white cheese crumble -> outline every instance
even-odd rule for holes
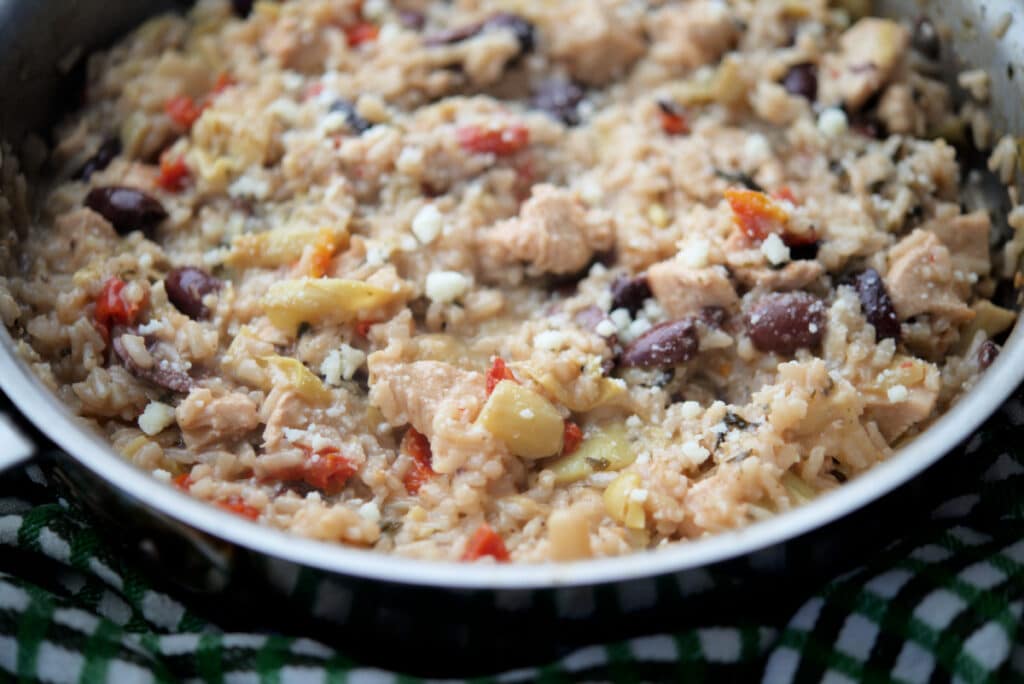
[[[534,338],[534,344],[537,348],[550,351],[556,351],[564,348],[569,345],[570,337],[567,333],[560,331],[548,330],[537,334]]]
[[[432,204],[428,204],[419,210],[412,222],[411,228],[413,233],[420,242],[425,245],[433,242],[441,234],[443,227],[443,217],[437,208]]]
[[[647,451],[639,453],[635,461],[636,464],[641,466],[649,464],[651,459],[651,454]]]
[[[426,281],[426,295],[431,301],[439,303],[451,303],[463,296],[469,291],[471,284],[470,279],[462,274],[454,271],[438,271],[428,274]]]
[[[693,440],[690,440],[682,444],[681,450],[683,455],[688,458],[696,460],[698,459],[702,461],[710,455],[709,451]]]
[[[286,427],[282,429],[282,433],[286,441],[293,443],[298,442],[306,436],[306,432],[304,429],[290,428]]]
[[[623,308],[619,308],[612,311],[609,316],[611,320],[620,331],[627,329],[632,321],[632,319],[628,310]]]
[[[681,406],[681,412],[684,419],[697,419],[701,414],[701,407],[699,403],[695,401],[685,401]]]
[[[687,242],[680,251],[680,258],[684,266],[694,269],[705,268],[709,262],[710,245],[708,241],[701,239],[695,239]]]
[[[902,402],[907,400],[909,395],[908,389],[903,385],[894,385],[888,389],[887,396],[890,402],[897,403]]]
[[[366,354],[362,351],[343,343],[340,348],[330,351],[320,366],[320,371],[329,385],[340,386],[343,379],[350,380],[366,360]]]
[[[172,478],[171,472],[159,468],[152,471],[152,475],[157,479],[166,482],[170,482]]]
[[[829,138],[837,138],[847,133],[849,129],[849,124],[845,112],[838,108],[829,108],[822,111],[817,122],[817,127],[822,134]]]
[[[525,408],[519,412],[519,416],[525,420],[532,420],[535,416],[534,412],[530,408]]]
[[[609,319],[605,318],[598,323],[594,331],[599,335],[606,338],[610,337],[616,334],[618,330],[617,326]]]
[[[754,134],[746,139],[744,146],[744,156],[748,162],[756,165],[762,163],[765,159],[771,155],[771,150],[770,145],[766,137],[761,134]]]
[[[381,518],[381,514],[376,502],[371,501],[362,505],[358,508],[358,512],[361,517],[369,522],[378,523]]]
[[[175,412],[174,408],[161,402],[152,401],[148,404],[143,412],[138,419],[138,424],[140,428],[146,435],[153,436],[158,434],[175,422]]]
[[[653,327],[649,320],[645,317],[640,317],[629,325],[626,332],[627,336],[630,340],[635,339],[647,332]]]
[[[761,247],[761,251],[769,262],[774,265],[780,265],[790,261],[790,250],[778,235],[773,233],[768,236],[762,243]]]
[[[628,417],[626,421],[626,426],[632,429],[637,429],[643,426],[642,420],[635,414]]]
[[[250,197],[254,199],[264,199],[269,193],[269,184],[265,179],[259,178],[247,174],[239,177],[229,186],[228,191],[229,196],[233,198],[243,198]]]

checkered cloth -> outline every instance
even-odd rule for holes
[[[792,616],[780,616],[777,624],[717,625],[584,648],[546,667],[497,674],[485,681],[729,681],[806,682],[893,681],[1024,682],[1024,452],[1020,437],[1024,428],[1024,407],[1019,396],[1010,402],[967,446],[968,457],[986,460],[984,474],[961,495],[943,505],[910,537],[893,543],[868,564],[831,581],[806,600]],[[0,476],[0,680],[113,683],[198,681],[221,682],[410,682],[410,677],[361,667],[352,658],[311,640],[274,635],[228,633],[200,619],[177,600],[152,588],[144,575],[102,543],[79,512],[51,494],[39,469],[31,465],[25,472]]]

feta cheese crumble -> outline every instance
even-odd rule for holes
[[[439,303],[452,303],[467,293],[471,285],[471,280],[459,272],[451,271],[437,271],[429,274],[426,280],[426,295],[431,301]]]
[[[428,204],[419,210],[413,220],[411,228],[413,233],[420,242],[425,245],[429,244],[436,240],[441,233],[443,228],[443,218],[439,210],[432,204]]]
[[[146,435],[151,436],[157,435],[175,422],[175,408],[161,402],[152,401],[148,404],[143,412],[138,419],[138,424],[140,428]]]

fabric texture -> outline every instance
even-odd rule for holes
[[[1024,682],[1024,450],[1019,442],[1024,430],[1024,393],[1010,401],[966,446],[968,456],[983,460],[982,476],[965,484],[961,494],[939,506],[911,536],[894,542],[866,564],[821,586],[790,616],[780,615],[777,624],[722,624],[583,648],[548,666],[495,674],[478,681],[720,681],[815,682],[887,681]],[[104,545],[82,513],[53,493],[37,465],[0,476],[0,681],[112,683],[200,681],[205,682],[412,682],[412,677],[359,666],[352,657],[308,639],[269,634],[229,633],[201,619],[178,600],[157,590],[133,564]]]

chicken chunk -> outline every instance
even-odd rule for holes
[[[725,52],[734,47],[739,37],[739,26],[725,4],[708,0],[701,0],[691,3],[667,5],[650,16],[649,30],[654,42],[650,52],[653,58],[671,69],[690,70],[716,62]]]
[[[208,388],[196,388],[179,404],[175,412],[177,422],[182,431],[183,438],[188,449],[201,449],[217,443],[229,442],[242,436],[257,427],[260,423],[257,404],[245,394],[235,392],[216,397]]]
[[[934,233],[918,229],[909,235],[891,249],[889,255],[890,265],[884,280],[899,319],[906,320],[925,313],[945,318],[955,325],[970,320],[975,315],[957,293],[952,259],[948,250]]]
[[[642,24],[639,18],[627,18],[616,12],[615,3],[607,0],[579,0],[572,2],[563,2],[558,4],[563,13],[562,22],[558,22],[559,30],[553,32],[547,37],[550,41],[548,52],[554,59],[563,61],[574,78],[589,85],[602,85],[625,72],[646,50]]]
[[[519,217],[500,222],[482,236],[481,250],[486,272],[489,265],[506,265],[517,262],[527,262],[530,274],[552,273],[557,274],[569,274],[577,272],[586,266],[596,252],[609,249],[612,245],[614,237],[611,219],[606,213],[594,210],[587,210],[576,196],[568,191],[544,184],[535,186],[531,198],[523,205]]]
[[[991,229],[991,222],[988,213],[984,211],[978,211],[970,214],[958,215],[951,218],[940,218],[926,224],[923,228],[932,232],[937,236],[950,252],[954,269],[963,273],[974,273],[981,276],[987,275],[991,269],[989,246],[989,237]]]
[[[790,262],[782,268],[777,270],[763,267],[755,268],[746,267],[735,269],[734,274],[741,285],[750,289],[758,289],[774,292],[783,292],[803,289],[820,278],[825,272],[825,268],[817,261],[800,260]]]
[[[826,104],[836,105],[843,104],[855,110],[862,106],[887,83],[906,52],[909,40],[909,33],[906,28],[891,20],[869,17],[860,20],[844,33],[840,40],[840,53],[823,56],[819,92],[819,99]]]
[[[433,457],[432,467],[438,473],[454,473],[474,455],[482,453],[500,453],[501,448],[490,433],[473,423],[487,399],[484,374],[459,369],[449,364],[436,361],[397,362],[388,349],[371,355],[368,362],[371,404],[377,407],[389,423],[396,426],[410,424],[427,438],[431,445]]]
[[[706,307],[718,307],[729,309],[738,304],[738,298],[723,267],[715,266],[698,269],[688,268],[676,258],[653,265],[648,271],[648,281],[655,298],[671,318],[677,319],[696,314]]]
[[[900,401],[867,402],[865,412],[866,419],[873,420],[886,440],[891,443],[914,425],[928,418],[934,410],[938,397],[938,390],[925,387],[908,389],[906,398]]]

